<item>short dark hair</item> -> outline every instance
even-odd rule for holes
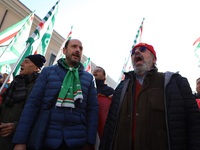
[[[99,68],[103,70],[103,75],[106,76],[106,72],[105,71],[102,67],[98,66],[95,67],[98,68]]]
[[[197,77],[196,83],[200,78],[200,77],[198,79]]]
[[[64,47],[67,48],[71,39],[68,39],[66,42]]]

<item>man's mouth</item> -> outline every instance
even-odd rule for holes
[[[139,56],[135,56],[134,62],[137,63],[141,61],[143,61],[143,57],[138,55]]]
[[[23,71],[25,69],[22,67],[21,66],[20,71]]]

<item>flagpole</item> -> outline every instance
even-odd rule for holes
[[[131,56],[131,52],[133,48],[137,43],[137,40],[140,32],[140,30],[142,35],[142,31],[143,23],[145,19],[146,18],[143,18],[140,26],[135,37],[134,43],[133,43],[131,51],[129,53],[128,58],[125,62],[123,66],[121,74],[120,75],[120,79],[119,77],[118,84],[120,82],[122,77],[125,70],[125,65],[126,67],[128,63]],[[140,43],[141,41],[141,35],[140,37]]]
[[[1,93],[6,84],[9,79],[11,75],[14,71],[22,58],[26,51],[30,45],[30,43],[28,43],[25,48],[25,49],[20,56],[15,64],[12,68],[10,73],[9,73],[7,77],[3,83],[0,89],[0,93]]]

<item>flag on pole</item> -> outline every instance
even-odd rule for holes
[[[12,37],[8,35],[14,35],[16,35],[12,38],[3,38],[8,40],[4,40],[4,44],[10,40],[9,44],[6,46],[4,46],[0,47],[1,54],[0,59],[0,70],[1,68],[3,72],[4,66],[7,66],[6,71],[11,71],[7,73],[9,74],[0,88],[0,92],[2,92],[3,89],[10,77],[14,70],[14,69],[8,67],[8,64],[13,64],[13,62],[15,67],[16,63],[16,60],[17,62],[20,56],[23,52],[23,49],[26,48],[26,39],[28,38],[32,24],[34,16],[34,13],[31,13],[30,15],[25,18],[25,23],[24,21],[22,27],[20,23],[19,23],[7,29],[5,33],[4,31],[2,35],[1,33],[1,38],[3,35],[7,35],[7,36],[3,36],[5,37]],[[20,24],[21,27],[20,30],[17,29],[19,24]],[[12,34],[7,34],[10,33]],[[14,32],[11,32],[12,31]]]
[[[21,21],[14,25],[8,28],[2,32],[0,34],[0,66],[2,66],[6,64],[12,64],[16,62],[25,47],[26,43],[26,39],[28,38],[32,24],[34,16],[34,13],[31,13],[31,14]]]
[[[91,62],[90,58],[86,58],[88,59],[83,63],[83,65],[85,69],[85,71],[89,72],[90,74],[91,72]]]
[[[32,54],[36,53],[40,54],[45,55],[53,30],[55,19],[55,17],[58,11],[58,5],[60,0],[58,0],[56,3],[47,14],[39,24],[35,30],[31,35],[26,42],[27,44],[26,43],[27,48],[25,49],[24,50],[23,54],[20,59],[19,62],[16,67],[14,72],[13,73],[14,77],[19,71],[20,65],[24,58],[29,55]]]
[[[200,38],[198,38],[193,44],[194,47],[195,45],[194,53],[196,57],[198,60],[198,67],[200,67]]]
[[[131,55],[131,52],[133,48],[137,43],[141,42],[142,40],[143,25],[143,23],[145,19],[146,18],[143,18],[140,26],[136,34],[133,45],[132,44],[132,48],[131,51],[130,50],[127,60],[126,58],[121,72],[118,82],[118,83],[122,80],[124,79],[124,72],[129,71],[132,69],[132,64],[130,59]],[[139,42],[138,42],[138,38],[139,38]],[[127,68],[128,66],[128,70]]]
[[[4,30],[5,31],[0,32],[0,45],[1,47],[5,47],[8,46],[11,41],[17,34],[24,24],[25,24],[32,14],[28,16],[22,20],[11,26]]]
[[[194,47],[198,42],[199,44],[200,41],[200,37],[196,40],[195,41],[193,44]]]
[[[72,35],[72,32],[73,26],[71,26],[71,29],[67,36],[67,37],[64,41],[60,48],[56,57],[53,63],[53,64],[57,64],[56,63],[58,60],[59,59],[63,57],[63,47],[64,47],[66,42],[71,39]]]
[[[40,54],[45,55],[47,48],[51,38],[54,26],[55,20],[56,14],[57,16],[58,8],[58,4],[60,0],[56,2],[56,3],[47,14],[39,24],[35,30],[29,38],[28,37],[27,43],[30,43],[30,47],[28,48],[31,48],[32,54],[36,53]]]

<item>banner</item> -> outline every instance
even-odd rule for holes
[[[8,28],[4,31],[0,33],[0,66],[2,66],[6,64],[11,64],[15,63],[23,51],[26,46],[26,39],[28,38],[32,24],[34,16],[34,13],[32,13],[24,19],[16,24]]]
[[[83,63],[83,65],[85,69],[85,71],[89,72],[90,74],[91,72],[91,62],[90,58],[86,58],[88,59]]]
[[[31,54],[38,53],[44,55],[45,55],[48,45],[49,44],[52,33],[55,20],[55,17],[58,11],[58,5],[59,1],[58,1],[47,14],[39,24],[35,30],[29,38],[28,38],[26,46],[28,47],[26,48],[25,48],[23,53],[19,59],[19,62],[18,62],[16,67],[14,69],[16,70],[13,72],[13,76],[15,76],[17,74],[18,74],[21,62],[23,61],[25,57]]]

